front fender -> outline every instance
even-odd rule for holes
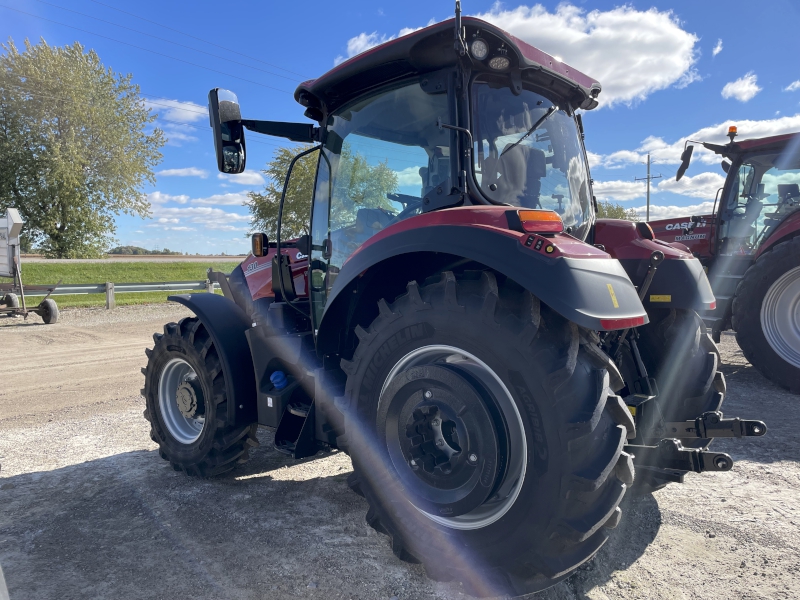
[[[403,254],[412,258],[415,253],[443,253],[477,262],[512,279],[565,318],[585,328],[595,330],[624,328],[621,319],[647,321],[646,313],[630,280],[618,261],[588,245],[568,236],[544,237],[478,225],[437,225],[407,229],[382,238],[361,249],[344,264],[337,276],[318,329],[318,347],[324,351],[336,346],[343,329],[349,326],[347,308],[353,298],[352,290],[357,279],[371,269],[380,269],[383,262]],[[546,251],[548,244],[555,247],[550,255]],[[390,272],[381,277],[391,277]],[[579,251],[570,252],[570,247]]]
[[[216,294],[200,293],[169,296],[169,300],[184,305],[197,315],[210,334],[219,357],[225,379],[228,412],[227,417],[230,422],[244,424],[256,421],[257,416],[255,378],[252,357],[245,333],[250,328],[251,323],[244,311],[231,300]]]

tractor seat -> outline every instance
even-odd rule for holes
[[[495,173],[488,173],[482,185],[484,191],[493,201],[531,208],[537,208],[541,207],[539,196],[541,184],[540,179],[546,176],[546,157],[542,150],[520,144],[515,146],[508,145],[499,158],[495,161],[485,160],[484,169]],[[491,184],[497,187],[492,191]]]

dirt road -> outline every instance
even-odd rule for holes
[[[366,503],[348,490],[345,479],[351,468],[347,455],[336,453],[294,462],[271,449],[270,435],[263,431],[252,461],[227,477],[209,481],[191,479],[170,469],[158,456],[142,415],[143,351],[164,322],[189,314],[182,307],[166,306],[65,310],[58,325],[43,326],[35,315],[27,321],[0,319],[0,559],[12,600],[91,598],[116,599],[251,599],[352,598],[397,600],[466,598],[457,585],[429,582],[420,567],[396,560],[385,539],[365,524]],[[536,597],[546,599],[687,598],[800,598],[800,400],[765,381],[743,358],[732,336],[724,335],[721,348],[729,389],[724,408],[729,415],[764,419],[771,428],[766,438],[716,442],[716,448],[730,453],[737,462],[732,472],[693,476],[654,495],[626,500],[622,523],[598,556],[570,579]]]

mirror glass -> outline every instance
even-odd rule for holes
[[[244,171],[246,160],[246,150],[244,136],[244,128],[241,122],[241,112],[236,95],[227,90],[217,88],[209,91],[209,114],[214,136],[214,140],[218,169],[224,173],[236,174]]]

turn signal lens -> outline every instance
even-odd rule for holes
[[[639,317],[612,319],[601,319],[601,327],[605,330],[627,329],[640,326],[644,324],[644,316],[639,316]]]
[[[530,233],[561,233],[564,229],[563,222],[559,214],[554,211],[548,210],[534,209],[536,210],[521,210],[517,211],[523,231]]]

